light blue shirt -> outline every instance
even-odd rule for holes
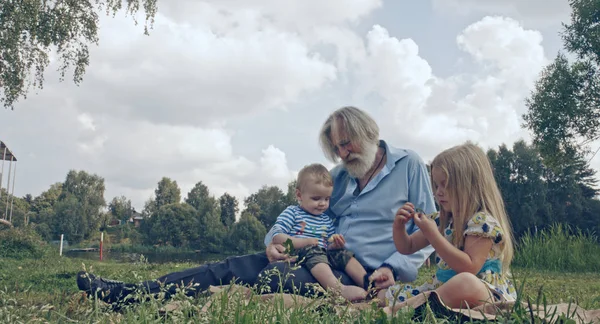
[[[327,213],[335,220],[336,232],[344,236],[346,243],[345,248],[354,252],[356,258],[366,269],[375,270],[385,263],[393,267],[397,276],[396,280],[404,282],[410,282],[416,279],[419,268],[433,251],[433,247],[429,246],[411,255],[403,255],[397,252],[393,240],[393,223],[397,210],[408,201],[428,214],[436,211],[431,186],[429,174],[425,164],[422,160],[414,151],[390,147],[384,141],[380,141],[380,146],[385,148],[387,155],[387,161],[382,169],[367,185],[361,192],[355,195],[358,185],[357,179],[350,176],[341,164],[331,170],[334,183],[334,188]],[[405,224],[409,235],[419,230],[412,220]],[[264,243],[269,244],[272,240],[273,234],[268,232]]]

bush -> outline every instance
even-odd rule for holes
[[[29,258],[39,258],[43,256],[47,247],[47,244],[33,228],[29,227],[12,228],[4,230],[0,230],[0,257],[20,259]]]
[[[513,264],[520,267],[530,269],[557,271],[582,272],[594,272],[600,269],[600,246],[595,235],[589,233],[585,233],[578,229],[574,230],[567,225],[561,224],[556,224],[535,234],[526,233],[517,245]]]
[[[231,227],[228,237],[228,243],[224,250],[225,252],[244,253],[250,253],[256,251],[260,251],[264,250],[263,240],[266,234],[266,230],[263,224],[254,216],[247,214],[243,214],[241,219]]]
[[[43,223],[37,224],[33,223],[30,225],[32,225],[34,229],[40,236],[43,240],[47,241],[51,241],[52,239],[52,232],[48,224],[47,223]]]

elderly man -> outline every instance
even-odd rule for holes
[[[371,279],[379,278],[375,281],[376,288],[387,288],[397,280],[408,282],[415,280],[419,268],[433,250],[430,246],[412,255],[405,256],[396,251],[392,236],[392,226],[396,212],[407,200],[428,213],[435,212],[435,207],[429,177],[425,164],[414,151],[391,147],[384,141],[379,139],[379,128],[373,119],[363,111],[354,107],[344,107],[332,113],[321,128],[320,141],[325,155],[333,162],[342,162],[331,171],[334,182],[334,188],[328,213],[335,219],[337,232],[345,237],[347,249],[353,251],[358,261],[367,269],[368,273],[363,280],[363,285],[366,289]],[[266,253],[262,253],[230,258],[223,261],[169,274],[155,280],[137,284],[129,284],[97,277],[89,273],[79,272],[77,281],[79,288],[90,293],[101,291],[105,293],[103,299],[107,302],[121,304],[127,295],[138,289],[151,293],[159,293],[162,284],[167,286],[172,283],[179,286],[186,285],[189,296],[206,289],[211,285],[227,284],[234,279],[239,283],[253,285],[259,282],[258,278],[270,277],[268,283],[272,290],[282,288],[287,291],[303,294],[309,292],[307,283],[317,284],[316,280],[306,268],[290,267],[291,262],[275,262],[287,260],[283,246],[271,243],[274,234],[270,232],[265,236]],[[337,272],[336,276],[345,284],[354,284],[346,274]],[[406,225],[409,234],[419,230],[411,221]],[[273,275],[273,269],[277,269],[284,275]],[[278,278],[289,278],[284,282],[279,282]],[[173,293],[175,289],[174,284],[169,291]],[[291,270],[294,276],[287,276]]]
[[[403,255],[396,251],[392,236],[392,228],[395,212],[408,200],[427,213],[433,213],[435,209],[429,176],[425,165],[414,152],[389,146],[385,141],[379,139],[379,128],[373,119],[363,111],[353,107],[344,107],[332,113],[323,125],[320,136],[321,145],[326,156],[333,162],[343,161],[331,171],[334,182],[334,188],[330,203],[328,214],[336,220],[336,232],[345,236],[346,248],[354,252],[357,259],[372,275],[376,270],[378,275],[364,278],[363,287],[368,288],[369,278],[388,278],[375,282],[377,288],[387,288],[397,280],[408,282],[415,280],[418,269],[433,250],[429,247],[409,256]],[[301,268],[293,271],[293,276],[282,276],[290,278],[282,286],[288,292],[298,288],[300,293],[307,293],[306,286],[301,283],[314,283],[315,281],[307,270]],[[284,259],[283,248],[276,246],[266,250],[270,260]],[[272,263],[265,269],[278,268],[280,273],[286,274],[290,271],[287,263]],[[353,284],[350,278],[341,273],[337,273],[343,284]],[[407,225],[408,234],[417,231],[416,226],[411,221]],[[274,234],[270,232],[266,235],[265,242],[269,247]]]

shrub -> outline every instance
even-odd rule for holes
[[[38,258],[42,257],[46,249],[47,245],[36,231],[30,227],[19,227],[17,228],[13,228],[2,230],[0,232],[0,257],[20,259],[29,258]]]

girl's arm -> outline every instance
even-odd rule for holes
[[[407,203],[402,207],[400,208],[396,214],[393,226],[393,239],[397,250],[402,254],[407,255],[412,254],[420,250],[429,245],[428,241],[421,231],[418,231],[409,236],[406,230],[406,224],[413,215],[414,207],[411,203]]]
[[[399,252],[405,255],[409,255],[414,253],[424,248],[430,244],[421,231],[418,231],[409,236],[404,225],[402,225],[402,229],[396,230],[396,225],[394,225],[393,237],[396,248]]]
[[[493,244],[492,239],[473,235],[468,235],[465,240],[464,252],[452,245],[449,241],[445,239],[435,226],[435,222],[424,215],[416,215],[415,222],[421,229],[424,235],[435,249],[437,254],[447,263],[449,267],[458,273],[463,272],[468,272],[477,274],[485,262]]]

